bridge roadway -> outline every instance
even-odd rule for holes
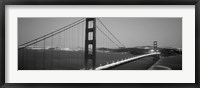
[[[95,70],[107,70],[105,69],[114,70],[144,70],[149,68],[147,67],[149,67],[155,63],[155,57],[148,57],[150,56],[159,55],[160,53],[158,52],[156,53],[154,53],[146,54],[138,56],[123,60],[109,64],[102,66],[96,68]],[[139,65],[140,65],[142,66],[139,66],[143,68],[139,68],[138,69]],[[134,61],[135,60],[137,61]],[[145,63],[146,62],[148,63]]]

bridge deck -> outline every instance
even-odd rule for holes
[[[155,55],[160,54],[159,51],[158,53],[154,53],[146,54],[134,57],[120,61],[109,64],[102,66],[96,68],[95,70],[101,70],[105,69],[116,66],[121,64],[135,60],[143,57]]]

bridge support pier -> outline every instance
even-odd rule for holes
[[[85,50],[84,63],[84,67],[86,70],[89,69],[88,66],[88,60],[91,60],[92,62],[92,69],[94,70],[96,66],[96,19],[94,18],[86,18],[86,22],[85,35]]]

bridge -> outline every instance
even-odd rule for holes
[[[141,58],[150,56],[154,56],[159,59],[160,52],[158,52],[157,45],[157,41],[154,41],[153,46],[152,52],[145,52],[144,54],[140,55],[135,55],[126,50],[127,49],[125,45],[116,37],[100,19],[101,18],[80,18],[80,19],[71,23],[52,32],[46,34],[35,39],[31,40],[19,45],[18,48],[18,69],[21,70],[102,70],[107,69],[136,60]]]

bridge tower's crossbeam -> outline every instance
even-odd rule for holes
[[[84,67],[85,69],[89,69],[88,66],[89,62],[88,64],[88,60],[92,60],[92,69],[95,69],[96,61],[96,19],[94,18],[86,18],[86,24],[85,39],[85,52],[84,63]]]

